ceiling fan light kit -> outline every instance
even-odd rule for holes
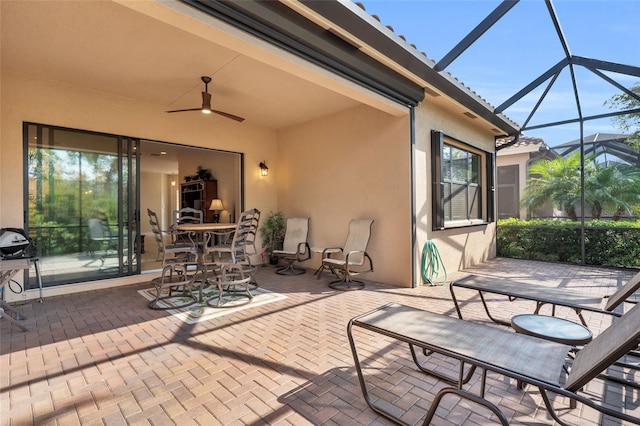
[[[211,77],[206,76],[202,76],[201,79],[205,85],[205,91],[202,92],[202,106],[199,108],[195,108],[175,110],[165,111],[168,113],[182,112],[195,111],[200,111],[205,114],[209,114],[214,113],[234,120],[240,122],[244,121],[244,118],[232,114],[217,110],[213,110],[211,107],[211,95],[208,91],[208,85],[211,81]]]

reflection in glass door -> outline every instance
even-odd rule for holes
[[[139,270],[138,228],[137,169],[137,140],[125,137],[25,123],[24,128],[28,195],[26,193],[27,219],[25,227],[34,240],[40,261],[43,281],[47,286],[136,274]],[[35,283],[30,282],[28,287],[33,288]]]

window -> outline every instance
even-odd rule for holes
[[[472,147],[449,137],[438,131],[432,131],[432,169],[433,191],[433,230],[451,227],[482,224],[493,220],[493,158],[492,154]]]

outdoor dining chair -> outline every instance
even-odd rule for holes
[[[234,230],[228,233],[204,232],[204,239],[203,256],[206,258],[205,263],[219,263],[240,264],[249,275],[251,286],[255,289],[258,285],[255,279],[256,264],[252,262],[251,258],[257,255],[256,238],[259,225],[260,211],[254,208],[242,212]],[[222,237],[231,240],[227,242],[217,242]]]
[[[96,251],[95,246],[99,247],[103,251],[100,257],[102,265],[104,265],[105,259],[109,254],[110,250],[115,255],[118,251],[118,235],[112,233],[110,224],[106,215],[101,212],[90,218],[87,221],[90,242],[89,247],[89,252],[93,257]]]
[[[149,220],[158,248],[158,257],[162,256],[162,269],[160,277],[150,280],[156,289],[156,298],[148,303],[151,309],[172,309],[189,306],[195,303],[199,300],[193,293],[197,268],[195,261],[198,253],[193,237],[190,233],[185,233],[181,243],[166,244],[164,240],[164,234],[160,227],[156,213],[148,209]]]

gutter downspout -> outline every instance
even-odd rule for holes
[[[417,228],[416,205],[415,201],[416,197],[416,181],[417,177],[415,171],[416,170],[415,163],[415,106],[410,104],[410,153],[411,175],[411,227],[411,243],[412,251],[411,278],[412,288],[416,288],[418,286],[418,282],[416,274],[418,249],[417,244]]]

